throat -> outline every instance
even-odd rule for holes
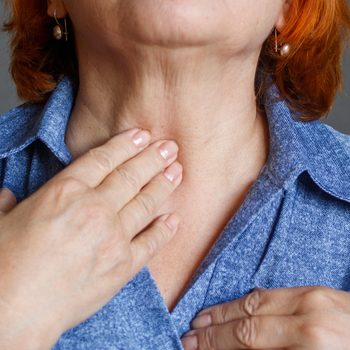
[[[266,119],[261,119],[261,131],[259,139],[255,143],[254,153],[244,159],[245,164],[237,167],[237,171],[228,172],[225,182],[216,175],[216,180],[212,183],[208,181],[199,183],[188,181],[184,188],[179,187],[174,194],[178,200],[173,199],[172,203],[179,203],[176,205],[168,204],[159,214],[167,212],[177,212],[180,216],[180,224],[177,232],[171,241],[166,244],[147,264],[150,272],[155,281],[159,291],[170,314],[181,299],[183,294],[191,282],[194,275],[220,237],[229,220],[233,218],[242,205],[249,191],[257,179],[268,157],[269,143],[268,125]]]

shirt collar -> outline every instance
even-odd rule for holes
[[[288,107],[286,100],[282,98],[279,90],[275,84],[270,81],[269,87],[266,91],[263,100],[268,121],[270,136],[269,156],[266,165],[271,176],[278,185],[283,186],[285,182],[291,179],[291,174],[299,174],[306,170],[316,184],[328,193],[350,202],[350,138],[345,142],[346,136],[318,120],[306,122],[297,119],[299,114]],[[56,88],[45,103],[26,103],[14,108],[0,117],[1,138],[0,143],[0,158],[4,158],[23,149],[36,139],[40,139],[63,164],[69,164],[73,159],[64,141],[68,120],[73,107],[78,85],[77,81],[65,75],[59,82]]]
[[[0,116],[0,128],[1,132],[0,147],[0,159],[5,158],[25,148],[37,139],[41,140],[59,160],[66,164],[72,162],[72,157],[64,141],[68,120],[73,107],[78,85],[77,81],[67,76],[63,76],[57,85],[56,89],[52,92],[45,103],[35,103],[27,102],[12,109]]]
[[[298,174],[306,170],[314,182],[326,192],[339,198],[350,202],[350,136],[340,132],[319,120],[309,121],[301,121],[298,117],[302,114],[297,112],[293,112],[289,107],[286,100],[281,97],[281,93],[275,84],[270,84],[268,89],[264,96],[264,104],[269,123],[269,128],[271,137],[270,142],[270,158],[267,162],[270,172],[281,185],[287,177],[288,173],[294,172]]]

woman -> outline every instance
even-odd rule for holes
[[[239,349],[243,348],[328,349],[349,349],[350,229],[350,137],[320,122],[321,117],[329,111],[341,82],[340,60],[350,27],[350,12],[345,0],[121,1],[12,0],[12,16],[6,28],[12,35],[12,72],[19,96],[28,102],[1,116],[1,186],[12,191],[4,190],[0,223],[1,308],[0,347],[6,349]],[[173,225],[164,225],[168,213]]]

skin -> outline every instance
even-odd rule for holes
[[[176,141],[179,147],[178,161],[183,165],[184,175],[181,185],[159,208],[158,215],[168,212],[178,212],[181,218],[181,225],[171,247],[167,246],[149,264],[165,299],[169,310],[173,308],[182,290],[228,220],[238,208],[268,158],[269,133],[266,117],[257,112],[254,88],[254,79],[261,46],[265,39],[270,36],[274,28],[282,29],[289,2],[284,0],[242,1],[220,1],[204,0],[200,1],[120,0],[97,1],[92,0],[74,1],[51,0],[48,4],[48,15],[52,17],[55,9],[59,18],[69,15],[73,24],[79,64],[80,85],[74,108],[69,120],[65,141],[75,158],[94,146],[101,144],[113,135],[127,128],[138,126],[151,131],[153,141],[161,139],[171,139]],[[179,271],[160,270],[160,266],[180,266],[176,260],[177,252],[183,252],[183,265]],[[192,208],[195,201],[202,204],[197,208]],[[168,274],[178,276],[169,281]],[[172,261],[165,261],[167,256],[174,257]]]
[[[93,0],[75,1],[51,0],[48,7],[48,14],[52,16],[55,8],[59,18],[69,15],[73,22],[79,63],[80,89],[69,121],[66,142],[75,157],[84,153],[93,146],[104,142],[113,135],[130,127],[138,126],[151,131],[152,140],[175,139],[179,147],[179,161],[187,172],[181,187],[167,202],[166,209],[179,209],[185,193],[200,195],[203,199],[213,192],[218,193],[217,203],[222,203],[255,177],[266,160],[268,152],[268,135],[265,118],[257,113],[253,85],[258,57],[262,43],[270,34],[275,25],[280,30],[284,23],[284,14],[288,1],[276,0],[262,0],[257,4],[255,0],[232,1],[165,1],[155,0],[135,1],[111,0],[97,2]],[[229,183],[227,177],[233,178]]]
[[[135,130],[129,130],[113,137],[106,143],[87,152],[43,185],[40,189],[17,205],[13,194],[6,189],[0,193],[0,261],[1,271],[0,294],[0,348],[9,350],[22,349],[51,349],[62,333],[87,319],[111,299],[176,232],[178,215],[155,217],[156,209],[175,189],[181,182],[181,165],[176,160],[177,152],[164,160],[159,150],[163,147],[163,140],[150,144],[150,134],[143,144],[135,145],[132,140]],[[174,167],[180,170],[178,178],[169,178],[165,176]],[[171,217],[175,219],[173,227],[166,225]]]
[[[206,204],[216,194],[212,207],[217,209],[212,215],[217,222],[203,222],[216,229],[233,213],[223,212],[228,200],[231,209],[236,205],[249,184],[258,174],[268,155],[268,130],[265,116],[257,113],[254,92],[254,79],[260,48],[275,27],[282,31],[290,0],[217,0],[161,0],[108,0],[102,1],[88,0],[74,1],[50,0],[47,12],[52,17],[56,8],[58,19],[69,15],[73,23],[79,66],[80,85],[75,105],[70,118],[65,141],[78,162],[62,171],[69,179],[73,172],[76,182],[62,182],[59,174],[35,194],[2,215],[0,221],[5,233],[0,241],[0,250],[7,252],[14,239],[23,244],[11,246],[19,260],[16,273],[5,273],[5,287],[0,295],[3,306],[2,330],[8,341],[3,348],[16,349],[20,341],[29,348],[25,335],[29,333],[24,316],[34,309],[38,311],[34,331],[37,344],[31,348],[47,348],[64,329],[78,323],[99,307],[134,274],[136,270],[158,252],[173,235],[159,224],[162,239],[156,241],[156,230],[145,234],[137,254],[144,257],[142,261],[135,262],[132,254],[123,257],[124,246],[131,247],[134,240],[122,230],[138,218],[143,217],[142,223],[149,222],[163,212],[177,212],[185,228],[190,220],[198,223],[208,208],[193,208],[193,199]],[[249,337],[245,344],[235,336],[243,326],[240,320],[258,321],[255,316],[243,314],[237,306],[238,301],[232,301],[225,314],[219,305],[217,313],[212,309],[214,326],[203,327],[194,337],[184,337],[184,346],[190,350],[196,340],[198,349],[271,348],[312,349],[329,349],[329,340],[318,330],[332,329],[332,345],[344,344],[348,318],[346,314],[347,293],[322,289],[323,294],[299,293],[287,289],[275,291],[276,301],[272,298],[260,309],[257,337]],[[89,152],[94,147],[104,145],[110,138],[136,126],[151,131],[151,142],[168,139],[175,140],[179,148],[178,161],[186,171],[181,185],[176,191],[161,177],[148,189],[155,205],[145,213],[145,206],[134,207],[117,229],[111,226],[111,208],[120,208],[123,203],[111,203],[115,191],[121,191],[125,185],[122,180],[105,181],[112,187],[97,185],[96,176],[110,178],[110,170],[122,164],[110,160],[116,153],[111,150],[100,159],[101,152]],[[59,244],[67,249],[58,255],[56,244],[46,256],[35,239],[39,229],[41,237],[61,237],[63,224],[76,220],[77,213],[82,213],[81,219],[69,237],[76,237],[70,247],[65,240]],[[144,156],[143,161],[128,167],[123,180],[136,178],[131,176],[141,169],[150,169],[145,184],[165,167],[155,156]],[[55,288],[55,293],[47,287],[48,276],[22,268],[23,260],[51,266],[51,274],[65,276]],[[13,298],[13,291],[19,291],[28,279],[47,288],[44,296],[34,292],[30,296]],[[102,225],[104,235],[98,239],[87,229],[85,243],[92,255],[82,254],[79,228]],[[340,327],[335,330],[328,324],[323,302],[310,304],[312,295],[331,300],[328,310],[337,305],[338,313],[332,312],[332,321]],[[80,288],[67,277],[85,273],[85,297],[71,299],[66,296]],[[63,253],[72,256],[78,253],[81,271],[71,270],[77,264],[65,265],[57,256]],[[301,330],[288,319],[279,315],[304,314]],[[118,286],[107,284],[107,271],[122,274]],[[92,287],[96,282],[107,287],[98,296],[94,295]],[[94,266],[92,260],[102,261],[101,256],[114,263]],[[13,263],[10,254],[3,254],[3,266]],[[6,326],[10,321],[19,326],[9,335]],[[31,241],[36,254],[21,251]],[[93,175],[96,163],[104,169],[103,175]],[[94,180],[86,187],[85,176],[91,172]],[[142,189],[134,185],[130,200]],[[29,227],[27,234],[20,238],[21,227]],[[33,302],[39,298],[44,301],[41,309]],[[34,225],[43,218],[46,226]],[[65,305],[63,314],[56,305]],[[316,319],[323,327],[313,327]],[[58,197],[62,206],[54,207]],[[133,229],[133,234],[141,230],[141,226]],[[22,308],[14,307],[22,299]],[[68,206],[61,216],[56,213]],[[104,211],[97,210],[105,202]],[[50,335],[48,340],[42,337],[44,333]],[[42,261],[32,260],[43,255]],[[177,237],[187,232],[179,230]],[[305,307],[295,308],[296,303]],[[33,214],[31,208],[37,208]]]
[[[205,350],[263,349],[324,350],[345,350],[350,349],[350,337],[349,333],[350,317],[350,296],[348,292],[323,286],[264,289],[257,289],[242,298],[202,310],[191,323],[193,329],[181,339],[185,350],[192,350],[196,349]]]

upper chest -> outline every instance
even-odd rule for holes
[[[154,279],[168,309],[170,311],[174,308],[182,294],[190,282],[194,274],[208,254],[221,234],[228,221],[232,219],[244,200],[247,187],[242,186],[241,190],[236,190],[236,193],[222,196],[221,201],[218,195],[216,198],[209,194],[205,196],[186,197],[181,201],[182,205],[177,207],[176,211],[180,216],[180,224],[177,232],[170,242],[169,242],[147,263],[150,273]]]
[[[160,293],[164,300],[164,302],[170,312],[172,311],[189,282],[202,261],[207,254],[216,238],[217,234],[213,233],[198,237],[198,232],[188,232],[178,232],[180,238],[175,239],[162,248],[162,250],[147,263],[150,272],[155,281]]]
[[[222,206],[212,206],[211,210],[203,203],[203,207],[182,208],[179,213],[181,218],[180,225],[176,234],[147,264],[150,272],[169,311],[173,309],[195,273],[218,239],[227,223],[234,215],[242,200],[242,197],[237,197],[234,202],[226,203],[224,202]]]

